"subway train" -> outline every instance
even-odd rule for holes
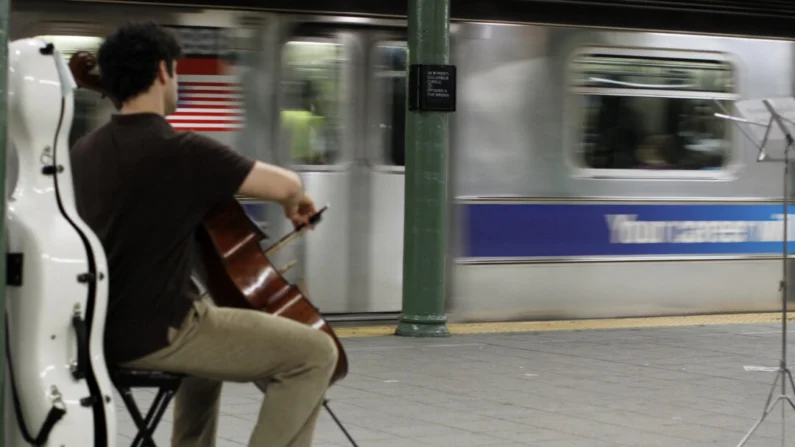
[[[738,101],[792,96],[794,44],[783,36],[766,35],[759,29],[746,32],[667,30],[627,19],[622,27],[584,24],[585,6],[571,6],[572,17],[524,14],[500,21],[476,12],[452,16],[449,61],[457,67],[457,110],[450,114],[448,268],[446,305],[449,321],[592,318],[773,311],[781,304],[779,285],[782,276],[784,165],[756,161],[760,128],[716,117],[716,113],[739,115]],[[395,319],[402,307],[407,41],[406,15],[303,7],[230,6],[29,0],[12,3],[10,39],[38,36],[55,44],[67,57],[79,50],[97,51],[103,37],[129,19],[151,19],[171,29],[182,43],[185,57],[179,62],[180,108],[168,119],[176,129],[206,133],[248,156],[297,169],[316,203],[330,205],[320,226],[276,256],[277,264],[298,263],[287,275],[306,278],[311,300],[331,319]],[[72,140],[105,122],[114,110],[98,93],[78,90]],[[290,230],[278,208],[248,199],[246,209],[274,240]],[[780,134],[768,142],[767,149],[780,156],[784,144]],[[12,149],[8,153],[8,192],[15,181]]]

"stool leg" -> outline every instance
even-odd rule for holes
[[[147,427],[148,432],[154,435],[156,429],[172,398],[176,391],[172,389],[160,389],[153,403],[148,412],[145,423]]]
[[[147,423],[145,422],[129,388],[120,389],[120,393],[128,409],[133,420],[138,428],[138,432],[132,443],[131,447],[142,447],[146,446],[151,447],[157,447],[152,437],[152,433],[147,430]],[[151,408],[149,412],[151,414]]]

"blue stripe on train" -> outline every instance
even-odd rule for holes
[[[783,206],[774,204],[599,204],[524,203],[512,204],[474,203],[464,205],[464,257],[491,258],[570,256],[752,254],[781,254],[783,237]],[[795,215],[789,214],[789,251],[793,249],[793,241],[795,234]]]

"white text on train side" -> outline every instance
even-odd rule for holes
[[[637,220],[637,215],[631,214],[605,215],[607,225],[610,232],[610,242],[621,244],[682,243],[727,243],[750,242],[783,242],[783,214],[773,214],[770,221],[647,221]],[[788,240],[795,240],[795,215],[788,215]]]

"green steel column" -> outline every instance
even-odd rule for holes
[[[406,121],[406,137],[403,286],[402,315],[395,335],[406,336],[449,336],[444,310],[447,227],[447,197],[448,113],[410,110]],[[408,64],[424,64],[447,65],[449,58],[449,0],[408,0]]]
[[[6,153],[7,129],[6,125],[7,105],[7,89],[8,57],[10,0],[0,0],[0,42],[3,42],[0,46],[0,197],[5,197],[6,169]],[[5,366],[0,371],[0,428],[0,447],[4,446],[5,431],[4,426],[4,412],[3,408],[5,384]],[[5,316],[6,256],[0,256],[0,283],[4,286],[0,288],[0,308]],[[4,206],[0,210],[0,241],[4,248],[6,246],[4,234],[5,235],[6,211]],[[0,318],[0,345],[5,353],[5,318]],[[3,355],[3,365],[5,365],[5,355]]]

